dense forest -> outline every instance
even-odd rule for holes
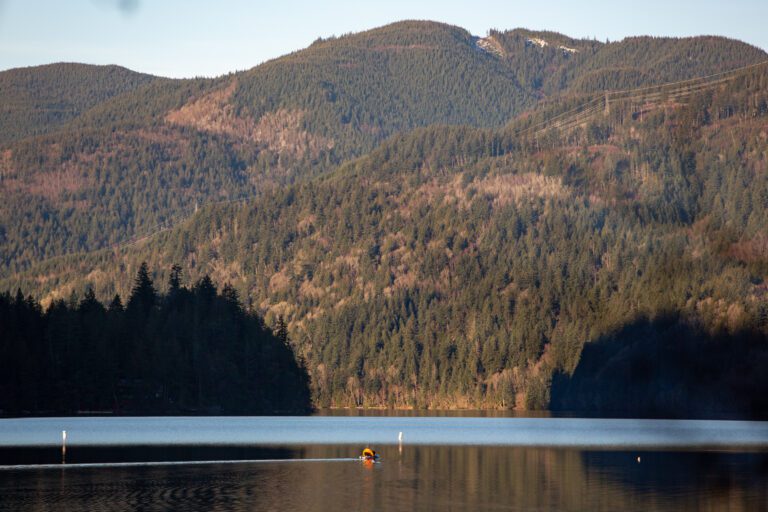
[[[35,67],[14,69],[0,73],[0,144],[34,135],[38,135],[53,131],[103,102],[156,80],[153,76],[134,72],[117,66],[99,66],[71,63],[62,63]]]
[[[764,360],[768,318],[768,72],[763,51],[723,38],[634,38],[614,43],[574,40],[558,34],[526,31],[496,32],[478,40],[457,27],[409,21],[360,34],[318,41],[309,48],[231,77],[182,83],[156,81],[93,108],[62,132],[16,142],[8,154],[0,250],[6,266],[0,289],[23,289],[47,305],[66,301],[72,292],[88,289],[104,300],[131,292],[140,263],[148,260],[161,280],[170,280],[172,265],[181,262],[191,278],[225,282],[272,326],[284,319],[293,349],[306,364],[315,406],[566,409],[591,403],[601,412],[629,403],[623,414],[762,414],[767,382],[757,377],[744,386],[741,365]],[[650,353],[670,354],[649,386],[629,394],[620,373]],[[684,409],[680,390],[701,387],[700,403]],[[717,77],[656,88],[649,85],[713,75]],[[714,385],[690,377],[701,369],[712,372]],[[154,90],[156,102],[141,102],[145,90]]]
[[[578,367],[572,376],[556,372],[552,383],[550,409],[557,411],[574,411],[612,417],[703,418],[768,418],[768,374],[764,370],[768,362],[768,332],[757,327],[768,318],[733,331],[722,330],[712,333],[698,325],[692,325],[675,315],[659,315],[655,320],[639,319],[616,332],[585,345]]]
[[[0,277],[25,270],[33,263],[60,255],[86,252],[131,242],[188,217],[203,205],[257,197],[271,189],[327,173],[345,161],[368,153],[391,136],[432,125],[466,125],[485,128],[500,127],[519,114],[531,115],[539,104],[549,105],[553,112],[596,91],[674,81],[724,71],[766,59],[765,52],[740,42],[721,38],[636,38],[610,43],[570,39],[558,34],[523,31],[493,32],[481,41],[461,28],[437,23],[408,21],[357,34],[317,41],[310,47],[245,71],[213,79],[169,80],[134,74],[121,68],[62,64],[0,72],[0,104],[12,109],[0,150]],[[67,100],[71,115],[39,118]],[[550,42],[544,48],[531,43],[533,39]]]
[[[12,415],[27,414],[251,414],[304,413],[310,409],[308,378],[305,367],[295,359],[289,346],[285,324],[279,323],[274,332],[265,326],[262,319],[243,306],[236,291],[227,284],[219,291],[207,275],[190,288],[182,285],[182,267],[173,266],[166,295],[157,293],[147,266],[143,263],[137,272],[131,293],[126,303],[116,294],[105,308],[89,287],[80,299],[74,292],[68,300],[54,301],[44,310],[36,300],[18,290],[15,296],[8,293],[0,294],[0,414]]]

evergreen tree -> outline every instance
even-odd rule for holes
[[[110,314],[118,314],[123,313],[124,309],[121,298],[119,294],[115,294],[113,298],[110,302],[108,306],[108,310]]]
[[[175,302],[159,296],[151,321],[138,326],[130,308],[124,310],[117,295],[106,310],[89,287],[78,305],[56,300],[44,313],[38,302],[18,291],[14,300],[8,292],[0,295],[0,411],[10,414],[74,414],[80,411],[111,411],[130,414],[229,413],[233,414],[300,413],[309,411],[309,381],[305,367],[297,362],[289,346],[263,327],[263,321],[254,314],[243,310],[232,287],[225,286],[226,293],[217,294],[211,279],[204,279],[197,286],[202,299],[190,308],[190,293],[183,285],[178,288]],[[148,267],[142,265],[137,280],[137,297],[148,288]]]
[[[147,316],[157,303],[157,294],[149,274],[148,266],[146,262],[142,262],[134,280],[134,284],[127,305],[127,312],[137,312]]]

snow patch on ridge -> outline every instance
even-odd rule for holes
[[[541,38],[533,37],[526,39],[526,46],[531,47],[536,46],[540,48],[544,48],[550,46],[549,42]],[[558,45],[557,49],[561,50],[565,55],[579,53],[579,49],[568,47],[564,45]]]
[[[534,46],[534,45],[539,47],[542,48],[549,46],[549,44],[546,40],[539,38],[530,38],[525,42],[529,46]]]
[[[499,57],[503,57],[504,53],[503,49],[499,43],[491,36],[484,38],[476,38],[475,43],[476,47],[481,50],[496,56]]]

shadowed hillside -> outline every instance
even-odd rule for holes
[[[768,338],[764,332],[756,330],[710,333],[700,327],[689,325],[675,317],[651,320],[641,319],[612,334],[586,344],[573,376],[558,374],[553,378],[550,409],[557,411],[573,411],[604,416],[674,418],[697,417],[732,417],[748,419],[766,419],[768,411]]]

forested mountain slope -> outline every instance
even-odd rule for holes
[[[544,99],[555,112],[593,90],[673,80],[720,71],[766,58],[765,53],[739,42],[718,38],[659,39],[641,38],[609,44],[571,39],[561,35],[517,30],[478,39],[461,28],[432,22],[407,21],[356,34],[316,41],[308,48],[263,64],[248,71],[212,79],[177,80],[157,79],[110,67],[59,65],[4,72],[0,78],[13,85],[3,88],[14,115],[2,118],[17,128],[3,129],[0,143],[0,276],[8,276],[47,258],[120,245],[176,223],[204,204],[240,199],[330,171],[343,162],[366,153],[392,135],[435,124],[499,127]],[[58,106],[71,110],[41,119],[40,114]],[[535,39],[549,41],[545,47],[531,42]],[[24,134],[42,134],[13,141]]]
[[[174,229],[122,250],[56,258],[0,283],[0,289],[18,286],[47,298],[66,297],[90,284],[101,297],[127,290],[138,263],[147,259],[163,279],[174,262],[185,266],[193,280],[209,272],[217,282],[228,282],[272,323],[282,316],[288,323],[295,348],[307,362],[317,405],[540,408],[548,405],[552,375],[570,376],[578,367],[585,342],[611,339],[625,327],[665,317],[711,337],[718,358],[733,337],[744,350],[739,361],[763,361],[768,324],[768,75],[765,66],[756,66],[707,86],[629,97],[561,129],[525,131],[540,113],[530,112],[503,129],[433,126],[394,136],[368,154],[320,177],[279,188],[248,202],[207,207]],[[738,393],[762,394],[763,381],[731,383],[732,374],[708,363],[725,399]],[[582,390],[571,403],[593,391],[583,380]]]
[[[503,32],[491,31],[487,38],[499,51],[499,56],[511,69],[520,83],[541,95],[550,95],[565,91],[580,93],[631,88],[654,84],[684,80],[713,74],[765,60],[766,55],[763,50],[737,41],[721,37],[707,36],[686,38],[632,37],[617,42],[605,43],[592,40],[578,40],[556,33],[517,29]]]
[[[48,65],[16,69],[0,72],[0,145],[28,136],[48,133],[76,118],[84,112],[104,101],[152,82],[156,77],[139,73],[117,66],[99,66],[71,63],[59,63]]]

